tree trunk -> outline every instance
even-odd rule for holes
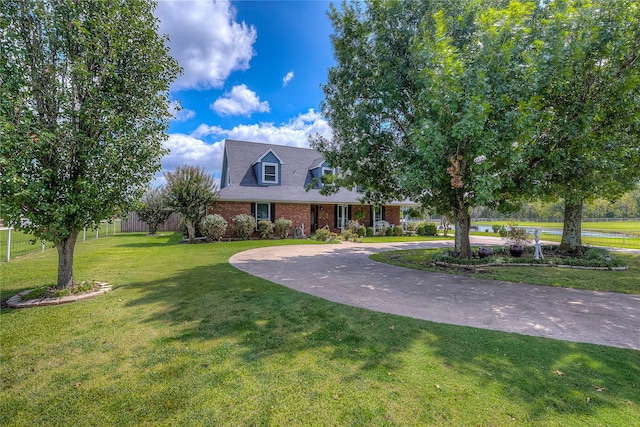
[[[471,258],[471,250],[469,234],[470,228],[470,219],[471,219],[469,211],[466,207],[456,209],[455,214],[455,254],[462,258]]]
[[[195,227],[193,221],[185,218],[185,223],[187,228],[189,241],[194,243],[195,239]]]
[[[73,264],[74,250],[78,234],[75,230],[71,232],[70,236],[59,243],[56,243],[56,247],[58,251],[58,268],[57,289],[66,289],[72,287],[74,283],[73,274]]]
[[[560,247],[561,250],[574,254],[580,254],[582,250],[581,236],[582,202],[573,203],[565,202],[563,232]]]

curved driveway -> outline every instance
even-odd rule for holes
[[[257,248],[233,255],[229,262],[240,270],[296,290],[336,302],[369,309],[443,323],[504,331],[571,341],[592,343],[640,350],[640,295],[631,295],[502,282],[422,271],[383,264],[370,260],[369,255],[375,252],[402,249],[450,246],[451,241],[377,244],[306,245]]]

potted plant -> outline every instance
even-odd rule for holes
[[[521,257],[524,251],[525,246],[530,243],[530,237],[527,232],[526,228],[517,226],[515,223],[510,225],[506,235],[505,239],[510,245],[509,249],[511,256],[516,257]]]

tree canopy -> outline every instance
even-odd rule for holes
[[[537,3],[524,1],[435,1],[427,2],[376,1],[343,4],[341,10],[332,8],[329,14],[334,30],[332,40],[337,64],[329,70],[323,110],[333,129],[332,140],[316,137],[311,142],[333,165],[343,171],[336,183],[346,187],[362,186],[369,201],[409,198],[455,219],[456,236],[455,249],[462,256],[470,256],[469,233],[470,209],[481,205],[508,212],[524,199],[545,195],[570,201],[608,192],[618,194],[638,179],[638,83],[637,49],[639,44],[638,5],[630,0],[616,0],[615,8],[602,1],[583,2],[564,0]],[[336,191],[338,186],[329,186],[325,191]]]
[[[562,198],[565,202],[564,227],[562,246],[568,250],[581,250],[581,221],[584,202],[598,197],[612,200],[635,187],[640,176],[640,6],[636,1],[623,0],[582,2],[565,0],[546,3],[542,9],[536,49],[533,56],[536,66],[536,74],[530,81],[538,96],[532,107],[538,116],[535,137],[525,142],[530,172],[539,175],[535,195],[548,199]]]
[[[14,226],[55,244],[59,252],[58,288],[70,287],[73,283],[73,252],[78,231],[127,209],[138,200],[159,167],[170,116],[168,94],[169,86],[180,71],[178,64],[169,54],[163,37],[158,36],[158,23],[152,12],[156,4],[150,0],[120,0],[108,2],[87,0],[3,0],[0,15],[0,214]]]
[[[207,214],[208,210],[218,198],[217,184],[213,176],[207,173],[203,168],[189,165],[178,166],[173,172],[167,172],[164,174],[166,181],[166,198],[168,206],[181,215],[185,222],[187,229],[190,242],[196,239],[195,228]]]
[[[528,118],[527,111],[520,107],[528,92],[522,82],[529,69],[520,65],[530,43],[528,31],[535,7],[529,3],[495,1],[480,9],[478,2],[432,2],[427,4],[396,2],[370,2],[364,11],[359,5],[344,4],[341,13],[334,8],[330,15],[334,28],[333,44],[338,65],[330,70],[323,109],[334,131],[333,140],[318,138],[312,143],[336,166],[346,171],[342,185],[363,185],[369,197],[385,200],[407,197],[455,218],[456,250],[461,256],[470,257],[469,231],[471,207],[485,204],[498,204],[509,199],[508,189],[512,184],[503,176],[517,173],[521,165],[517,143],[527,128],[521,124]]]

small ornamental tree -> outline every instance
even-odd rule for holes
[[[165,38],[158,35],[158,23],[153,14],[155,3],[151,0],[120,0],[112,1],[76,0],[2,0],[0,8],[0,216],[16,228],[34,235],[36,239],[53,241],[58,251],[57,289],[71,288],[74,284],[73,267],[74,249],[79,230],[132,209],[159,168],[170,118],[168,92],[171,83],[180,71],[178,64],[169,54]]]
[[[143,196],[141,202],[141,206],[135,211],[137,214],[140,220],[146,223],[149,229],[149,235],[155,235],[158,229],[171,215],[171,209],[166,204],[166,200],[164,190],[161,188],[154,188],[148,190]]]
[[[181,215],[187,228],[188,237],[190,241],[195,241],[195,228],[206,215],[208,208],[212,206],[218,197],[217,186],[213,176],[207,173],[203,168],[187,165],[183,165],[176,168],[175,172],[165,172],[167,203],[173,210]]]

